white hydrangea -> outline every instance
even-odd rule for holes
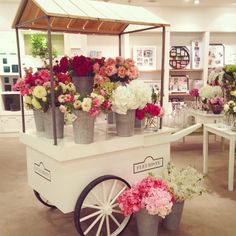
[[[130,82],[129,86],[131,90],[134,94],[136,98],[138,108],[142,109],[143,108],[145,107],[147,103],[151,103],[152,91],[152,87],[140,80],[134,80]]]
[[[81,105],[83,111],[88,112],[90,111],[92,105],[92,101],[91,98],[84,98]]]
[[[210,99],[216,96],[222,96],[223,94],[222,95],[222,90],[220,86],[214,86],[206,85],[202,87],[199,91],[199,93],[200,97]]]
[[[138,107],[138,106],[135,95],[134,94],[131,90],[129,86],[119,86],[113,91],[112,98],[112,110],[117,113],[122,114],[127,114],[127,111],[131,109],[137,109]]]
[[[203,183],[203,175],[200,173],[194,168],[189,166],[185,168],[181,169],[176,168],[172,163],[169,163],[166,169],[163,173],[163,179],[169,187],[174,194],[174,198],[175,197],[177,201],[183,201],[187,199],[191,199],[195,196],[201,195],[202,193],[206,191],[206,190]]]
[[[229,106],[230,105],[226,104],[224,106],[224,111],[228,112],[227,111],[229,110]]]

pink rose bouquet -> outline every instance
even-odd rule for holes
[[[171,212],[172,206],[175,200],[169,188],[163,180],[155,178],[151,176],[148,176],[129,189],[125,190],[118,198],[119,206],[124,215],[127,216],[137,212],[143,208],[144,208],[152,215],[158,215],[163,218]]]
[[[125,59],[121,57],[116,57],[115,59],[109,58],[105,61],[104,65],[98,70],[95,76],[95,83],[99,84],[104,81],[119,82],[124,82],[128,83],[132,80],[137,79],[139,75],[138,69],[134,64],[134,62],[132,58]]]
[[[143,120],[145,117],[149,118],[156,117],[161,115],[161,107],[155,104],[149,103],[142,109],[137,109],[136,112],[136,116],[139,120]]]

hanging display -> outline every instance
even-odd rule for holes
[[[225,63],[224,58],[224,45],[222,44],[210,44],[209,48],[208,59],[208,67],[211,68],[216,68],[223,67]]]
[[[190,53],[189,49],[185,46],[172,46],[169,52],[169,65],[174,69],[183,69],[189,66],[190,60]]]
[[[203,67],[202,62],[202,42],[199,40],[193,40],[192,43],[192,69],[201,69]]]

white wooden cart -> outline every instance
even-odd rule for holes
[[[94,143],[83,145],[74,144],[72,135],[68,135],[55,146],[47,138],[41,137],[33,131],[29,131],[20,135],[20,140],[26,145],[27,155],[27,172],[29,185],[34,189],[36,197],[45,205],[51,207],[56,207],[64,213],[74,212],[74,220],[76,228],[81,235],[103,235],[112,236],[117,235],[123,231],[129,222],[130,217],[124,217],[118,207],[117,198],[127,187],[146,176],[150,172],[157,174],[165,167],[170,160],[170,143],[192,132],[201,126],[197,124],[172,135],[173,129],[165,128],[157,132],[145,133],[136,132],[135,136],[129,137],[118,137],[114,134],[108,134],[101,128],[103,124],[98,124],[96,128],[95,139]]]

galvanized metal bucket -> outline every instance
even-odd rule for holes
[[[50,107],[47,112],[43,113],[44,121],[45,132],[45,136],[50,139],[53,139],[53,129],[52,114],[52,110]],[[60,112],[59,107],[56,107],[55,110],[56,126],[56,130],[57,138],[63,138],[64,136],[64,113]]]
[[[41,110],[37,110],[33,109],[33,114],[35,123],[36,131],[39,132],[43,132],[45,131],[44,124],[43,112]]]
[[[73,127],[74,139],[75,143],[80,144],[88,144],[93,142],[94,138],[94,127],[95,117],[90,115],[88,112],[80,111],[74,111],[74,112],[77,117],[73,122]]]
[[[117,135],[123,137],[128,137],[134,135],[134,131],[135,117],[135,110],[129,110],[128,109],[127,114],[121,114],[115,113],[115,117],[116,125]]]
[[[139,236],[157,236],[158,234],[158,230],[160,220],[161,222],[161,217],[157,215],[150,215],[147,211],[146,209],[141,209],[140,211],[135,214],[136,218],[138,233]]]
[[[85,97],[90,94],[93,90],[94,81],[94,77],[92,76],[78,76],[72,75],[72,80],[76,88],[76,91],[83,97]]]

